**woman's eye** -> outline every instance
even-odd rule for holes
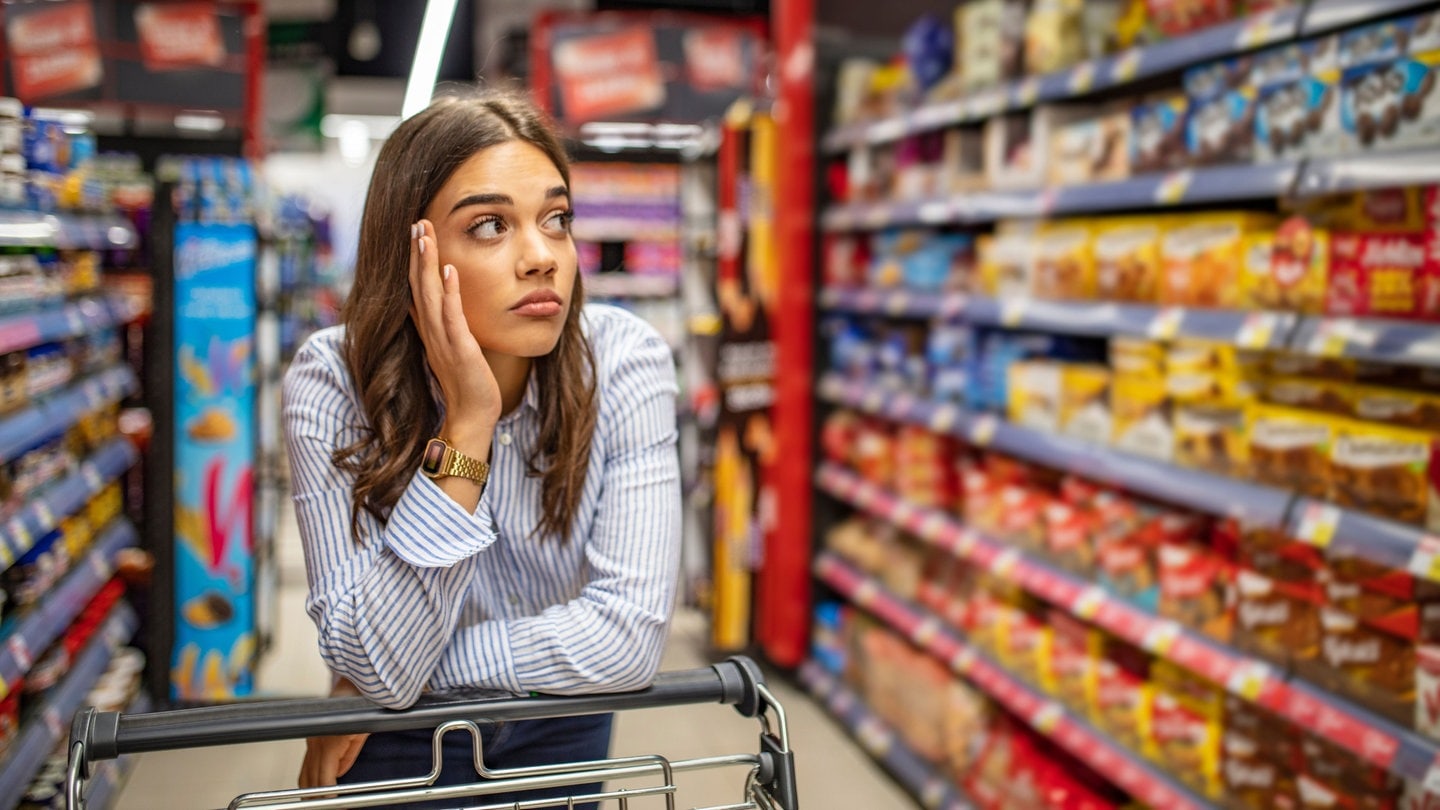
[[[498,237],[505,230],[503,219],[493,216],[480,219],[473,224],[470,229],[471,234],[478,238],[485,239],[490,239]]]
[[[547,226],[552,229],[569,233],[574,217],[573,211],[562,211],[552,214],[547,220]]]

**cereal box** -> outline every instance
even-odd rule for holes
[[[1036,235],[1034,250],[1034,293],[1039,297],[1059,299],[1089,299],[1095,296],[1095,268],[1092,247],[1092,232],[1089,224],[1081,219],[1042,225]]]
[[[1302,410],[1262,404],[1251,404],[1248,418],[1249,458],[1253,476],[1260,482],[1287,489],[1292,489],[1315,498],[1327,498],[1330,492],[1331,466],[1330,454],[1338,419]]]
[[[1187,165],[1189,157],[1186,142],[1186,127],[1190,103],[1185,94],[1173,94],[1142,102],[1133,108],[1132,115],[1130,160],[1132,172],[1137,174],[1173,170]]]
[[[1161,243],[1163,269],[1160,304],[1206,307],[1236,307],[1241,303],[1240,288],[1246,235],[1273,227],[1273,220],[1267,216],[1245,213],[1189,216],[1183,223],[1168,229]]]
[[[1166,219],[1159,217],[1096,220],[1094,227],[1093,251],[1096,283],[1096,297],[1100,299],[1126,302],[1151,303],[1158,301],[1162,266],[1160,260],[1160,240]]]
[[[1365,510],[1393,520],[1424,526],[1432,530],[1440,530],[1440,496],[1437,491],[1440,469],[1440,438],[1433,434],[1351,420],[1341,420],[1337,422],[1330,460],[1332,481],[1331,498],[1342,506]]]
[[[1315,228],[1305,217],[1290,217],[1278,227],[1272,236],[1262,232],[1247,236],[1240,306],[1250,308],[1275,309],[1306,314],[1323,313],[1329,272],[1330,251],[1329,232],[1322,228]]]

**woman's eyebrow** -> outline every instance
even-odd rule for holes
[[[459,200],[452,208],[450,214],[468,206],[479,205],[497,205],[514,206],[514,199],[508,195],[499,193],[480,193],[467,196]],[[568,188],[561,185],[548,189],[545,195],[546,200],[569,196]]]
[[[568,187],[561,185],[550,188],[546,193],[546,199],[548,200],[560,197],[569,197]]]

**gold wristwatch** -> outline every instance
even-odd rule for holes
[[[436,437],[428,442],[422,458],[421,471],[430,478],[435,479],[450,476],[456,476],[469,479],[483,486],[488,478],[490,467],[487,462],[471,458],[458,451],[443,438]]]

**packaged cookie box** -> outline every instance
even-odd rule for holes
[[[1162,269],[1160,258],[1161,237],[1168,218],[1156,216],[1149,217],[1095,219],[1093,226],[1093,252],[1095,272],[1095,296],[1098,300],[1141,303],[1154,303],[1158,301]]]
[[[1113,422],[1112,444],[1123,451],[1162,461],[1171,461],[1174,456],[1174,434],[1170,401],[1165,377],[1157,375],[1140,375],[1116,374],[1113,379],[1111,393],[1111,411]]]
[[[1111,368],[1116,376],[1146,376],[1163,378],[1166,370],[1167,347],[1164,343],[1138,338],[1115,336],[1108,343],[1108,360]]]
[[[1440,532],[1440,438],[1436,434],[1352,420],[1340,420],[1337,424],[1330,457],[1331,499],[1341,506],[1363,510],[1393,520],[1422,526]]]
[[[1181,36],[1228,21],[1238,15],[1240,4],[1232,0],[1145,0],[1146,18],[1149,26],[1162,37],[1168,38]]]
[[[1131,109],[1130,173],[1143,174],[1175,170],[1187,166],[1190,160],[1186,137],[1190,106],[1190,99],[1181,92],[1142,100]]]
[[[978,0],[957,6],[955,13],[958,37],[957,64],[964,86],[969,90],[983,89],[1018,76],[1023,72],[1024,36],[1026,10],[1024,0]]]
[[[1093,115],[1055,125],[1050,134],[1048,146],[1047,185],[1062,186],[1117,181],[1129,177],[1132,116],[1129,108],[1107,106]]]
[[[1100,364],[1067,363],[1061,366],[1061,384],[1058,425],[1060,434],[1093,444],[1103,445],[1108,443],[1113,430],[1110,408],[1110,391],[1112,375],[1110,368]]]
[[[1296,673],[1327,689],[1343,695],[1399,724],[1408,725],[1414,720],[1416,653],[1414,640],[1382,630],[1347,612],[1326,605],[1319,608],[1320,643],[1318,656],[1296,663]]]
[[[1428,13],[1416,17],[1391,20],[1354,29],[1340,34],[1341,96],[1341,115],[1345,146],[1359,149],[1384,148],[1434,142],[1440,111],[1433,98],[1436,65],[1440,60],[1440,41],[1436,37],[1434,13]]]
[[[1319,611],[1322,595],[1316,586],[1279,581],[1242,568],[1237,570],[1234,579],[1235,618],[1231,644],[1238,649],[1264,658],[1282,667],[1302,665],[1318,656],[1320,640]]]
[[[1249,467],[1246,425],[1247,409],[1244,404],[1190,404],[1175,404],[1173,425],[1174,433],[1174,459],[1177,464],[1230,476],[1241,477],[1248,473]]]
[[[1326,300],[1326,314],[1334,315],[1432,319],[1440,315],[1440,263],[1433,252],[1434,237],[1421,233],[1361,233],[1336,231],[1331,236],[1330,276]]]
[[[1150,728],[1152,749],[1159,764],[1195,791],[1212,799],[1220,798],[1222,791],[1220,776],[1220,750],[1224,709],[1223,692],[1213,685],[1164,660],[1155,660],[1150,668],[1153,691]]]
[[[1296,781],[1301,810],[1399,810],[1398,800],[1403,787],[1403,779],[1385,769],[1361,760],[1349,751],[1329,741],[1311,734],[1301,734],[1299,771]]]
[[[1069,709],[1083,715],[1087,708],[1087,691],[1093,684],[1098,660],[1092,657],[1091,650],[1096,642],[1091,639],[1098,631],[1065,612],[1054,609],[1047,618],[1051,628],[1051,641],[1046,669],[1041,685],[1045,692],[1054,696]]]
[[[1009,366],[1007,373],[1007,419],[1015,424],[1052,434],[1058,433],[1060,428],[1059,416],[1062,385],[1062,364],[1046,360],[1019,361]]]
[[[1220,769],[1222,786],[1232,806],[1246,810],[1272,810],[1296,807],[1295,775],[1299,768],[1299,750],[1298,733],[1291,724],[1243,700],[1227,695],[1225,701]]]
[[[992,236],[982,236],[977,239],[977,249],[979,284],[982,294],[1003,298],[1028,298],[1034,288],[1036,252],[1035,248],[1038,225],[1032,222],[1009,222],[1001,223]]]
[[[1335,417],[1309,411],[1257,403],[1250,405],[1247,420],[1248,454],[1252,477],[1259,482],[1280,488],[1293,490],[1314,498],[1327,499],[1331,490],[1331,451],[1338,421]]]
[[[1438,389],[1426,391],[1366,385],[1358,385],[1353,388],[1353,415],[1360,420],[1407,428],[1435,430],[1440,427],[1440,394]]]
[[[1353,415],[1356,405],[1356,387],[1348,382],[1320,378],[1277,376],[1263,376],[1255,384],[1257,396],[1263,402],[1284,407],[1331,414],[1346,417]]]
[[[1185,73],[1184,81],[1189,99],[1189,109],[1185,128],[1187,153],[1192,163],[1200,165],[1251,161],[1254,154],[1257,91],[1244,74],[1247,64],[1239,60],[1228,61],[1193,68]]]
[[[1193,540],[1167,540],[1160,545],[1157,552],[1157,568],[1159,583],[1159,613],[1222,643],[1228,643],[1232,633],[1234,559]]]
[[[1091,656],[1095,661],[1095,670],[1088,697],[1089,715],[1096,726],[1129,750],[1150,755],[1150,717],[1153,689],[1150,679],[1151,657],[1142,650],[1119,639],[1098,632],[1091,637]]]
[[[1164,269],[1159,302],[1166,305],[1235,308],[1241,304],[1240,290],[1247,238],[1256,233],[1273,231],[1274,217],[1248,212],[1204,214],[1188,217],[1166,231],[1161,244],[1161,258]]]
[[[1088,221],[1076,219],[1042,224],[1035,235],[1033,290],[1037,297],[1064,300],[1085,300],[1095,297],[1095,270],[1093,246],[1093,228]]]
[[[1291,43],[1263,51],[1250,58],[1250,81],[1256,90],[1254,122],[1254,159],[1259,163],[1311,154],[1312,147],[1319,152],[1334,151],[1334,147],[1324,148],[1324,139],[1337,140],[1332,133],[1338,133],[1338,88],[1340,72],[1333,38],[1322,38],[1312,43]]]
[[[1314,226],[1306,217],[1295,216],[1287,219],[1277,227],[1273,235],[1262,232],[1253,234],[1247,239],[1241,284],[1239,305],[1243,308],[1272,309],[1303,314],[1319,314],[1324,311],[1329,277],[1330,251],[1329,229]]]

